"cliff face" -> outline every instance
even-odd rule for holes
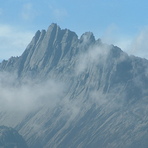
[[[44,30],[40,31],[37,31],[31,42],[26,49],[22,56],[17,59],[15,58],[10,58],[8,62],[4,61],[1,66],[3,70],[4,69],[8,70],[10,69],[14,70],[14,66],[17,71],[19,77],[20,77],[27,74],[26,73],[36,74],[40,73],[35,71],[39,71],[42,70],[43,74],[53,67],[57,66],[57,65],[64,57],[67,53],[71,55],[70,56],[69,59],[74,53],[71,52],[76,52],[73,48],[77,49],[78,42],[78,38],[76,34],[67,29],[63,30],[60,29],[56,24],[52,24],[48,29],[47,32]]]
[[[78,147],[83,148],[94,148],[98,147],[102,148],[134,148],[146,148],[148,144],[147,140],[148,136],[147,132],[148,116],[148,104],[147,100],[148,90],[148,61],[134,56],[129,56],[116,46],[103,44],[100,40],[96,40],[91,32],[84,33],[80,38],[73,32],[67,29],[62,30],[57,24],[53,24],[46,30],[38,31],[22,55],[16,58],[12,57],[7,61],[3,61],[0,66],[0,70],[5,74],[8,72],[15,75],[11,84],[14,88],[12,89],[5,87],[5,88],[14,92],[19,92],[16,97],[15,93],[10,95],[19,102],[17,111],[12,108],[10,114],[10,111],[5,112],[2,110],[0,122],[16,128],[25,138],[30,148],[53,147],[66,148],[73,148]],[[6,80],[1,78],[1,86],[2,86],[8,81]],[[13,118],[14,114],[18,117],[14,122]],[[7,97],[7,96],[3,93],[0,98]],[[24,113],[18,114],[18,110]],[[21,105],[23,101],[25,105]]]
[[[4,126],[0,126],[0,147],[5,148],[27,148],[27,146],[21,135],[19,135],[17,131],[11,128]]]

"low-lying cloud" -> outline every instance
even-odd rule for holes
[[[94,45],[90,47],[89,48],[89,49],[81,53],[80,54],[78,57],[78,59],[76,63],[75,69],[75,73],[78,75],[83,72],[90,66],[94,65],[95,67],[99,62],[100,64],[106,61],[104,60],[106,59],[108,54],[109,54],[109,49],[110,51],[111,46],[105,45],[105,44],[103,45]]]
[[[19,83],[14,74],[13,76],[7,73],[1,73],[0,76],[0,88],[1,92],[0,95],[0,99],[1,109],[7,111],[15,110],[16,111],[29,112],[39,108],[46,104],[47,104],[51,107],[55,105],[60,99],[63,95],[66,87],[61,82],[57,82],[53,80],[43,81],[45,82],[30,81],[27,80],[26,83],[24,80],[23,84]]]
[[[129,53],[140,57],[147,58],[148,60],[148,41],[147,43],[148,35],[148,27],[145,28],[139,32],[139,34],[135,37],[131,43],[129,52],[131,52]]]
[[[113,44],[119,47],[124,51],[128,53],[130,55],[134,55],[139,57],[146,58],[148,59],[148,45],[147,41],[148,35],[148,27],[145,27],[138,32],[137,35],[133,36],[135,35],[130,36],[129,34],[124,34],[119,30],[118,26],[117,26],[113,24],[108,27],[105,32],[101,37],[102,41],[108,44]]]

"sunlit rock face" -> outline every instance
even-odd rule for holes
[[[102,43],[100,39],[96,40],[94,36],[91,32],[84,33],[80,38],[73,32],[67,29],[62,29],[56,24],[51,24],[47,30],[37,31],[35,35],[23,54],[19,57],[12,57],[7,61],[3,61],[0,65],[0,87],[1,91],[0,98],[0,111],[1,109],[0,120],[0,124],[14,127],[24,138],[30,148],[113,148],[147,148],[148,144],[148,71],[148,60],[137,57],[128,55],[119,48],[113,45],[109,45]]]

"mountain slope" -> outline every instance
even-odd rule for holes
[[[3,126],[0,126],[0,147],[7,148],[27,148],[27,146],[25,142],[22,137],[22,136],[19,135],[15,129],[14,131],[14,129]]]
[[[23,136],[31,148],[47,148],[51,147],[66,148],[73,148],[78,147],[83,148],[119,148],[140,148],[138,147],[147,148],[148,142],[147,143],[148,133],[148,96],[148,61],[134,56],[129,56],[119,48],[115,46],[102,43],[100,39],[96,40],[91,32],[84,33],[80,38],[73,32],[67,29],[62,30],[55,24],[51,24],[47,31],[43,30],[37,32],[29,45],[21,56],[16,58],[12,56],[8,61],[4,61],[0,64],[1,76],[1,86],[2,90],[1,101],[4,106],[1,110],[1,116],[0,123],[15,127]],[[9,97],[4,93],[9,91]],[[14,121],[14,115],[18,118]],[[14,104],[10,102],[19,102]],[[8,106],[9,110],[5,111]],[[6,74],[7,78],[5,79]]]

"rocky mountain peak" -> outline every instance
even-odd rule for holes
[[[80,40],[82,42],[87,43],[85,42],[92,43],[90,42],[94,43],[95,42],[95,38],[92,32],[85,32],[85,33],[81,35]]]
[[[0,65],[0,114],[0,123],[9,126],[13,125],[26,140],[29,148],[47,148],[51,147],[62,148],[74,148],[78,147],[85,148],[95,148],[99,147],[104,148],[147,148],[148,142],[147,124],[148,106],[147,100],[148,98],[148,61],[134,56],[130,56],[114,45],[109,45],[102,43],[100,39],[96,40],[92,32],[85,32],[79,39],[76,33],[66,29],[62,29],[56,24],[51,24],[47,30],[37,31],[32,40],[22,55],[18,58],[13,57],[6,61],[3,61]],[[2,135],[2,139],[7,139],[5,135],[10,135],[10,137],[16,137],[16,132],[8,128],[2,127],[0,130],[0,135]],[[10,83],[12,86],[7,87]],[[8,137],[8,140],[13,139]]]

